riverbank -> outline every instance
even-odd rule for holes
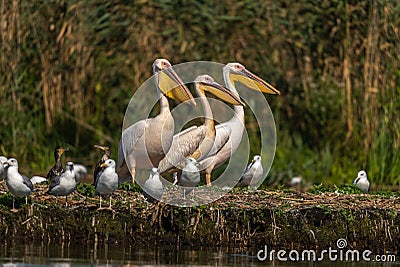
[[[316,194],[293,191],[259,191],[251,193],[240,191],[229,194],[210,204],[197,207],[185,208],[166,205],[162,203],[150,204],[145,201],[139,192],[135,192],[118,190],[113,198],[113,210],[106,209],[98,210],[98,199],[75,193],[68,207],[64,207],[65,198],[56,199],[51,196],[46,196],[42,193],[34,193],[31,199],[34,203],[18,206],[18,212],[12,212],[10,208],[11,195],[6,203],[3,196],[0,208],[0,241],[18,240],[25,242],[61,242],[84,243],[96,242],[121,243],[148,245],[200,246],[231,246],[240,247],[244,246],[261,247],[267,246],[276,249],[322,249],[335,246],[338,239],[343,238],[347,240],[349,249],[366,249],[382,253],[386,252],[399,253],[400,234],[399,230],[400,220],[400,199],[396,196],[386,196],[370,194],[343,194],[332,192]],[[108,205],[108,201],[103,201],[103,207]],[[17,204],[25,203],[21,199]]]

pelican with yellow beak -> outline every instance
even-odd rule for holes
[[[134,183],[136,169],[150,168],[158,165],[159,161],[163,158],[171,146],[174,132],[174,120],[170,112],[167,96],[179,102],[184,102],[188,100],[191,104],[196,105],[192,95],[173,69],[169,61],[165,59],[156,59],[153,64],[153,71],[155,79],[160,106],[160,113],[155,117],[138,121],[123,131],[118,150],[118,167],[117,172],[119,177],[119,181],[126,181],[130,176]]]
[[[193,126],[175,135],[174,134],[172,145],[165,158],[161,160],[158,166],[158,170],[162,174],[167,172],[176,171],[176,166],[180,169],[184,168],[185,158],[189,157],[197,160],[201,159],[208,154],[213,145],[216,134],[215,126],[212,111],[209,103],[204,92],[208,92],[225,102],[230,104],[243,106],[244,104],[238,96],[219,84],[209,75],[200,75],[194,80],[196,93],[203,109],[204,115],[204,123],[199,126]]]
[[[244,123],[244,107],[236,104],[234,107],[234,115],[230,120],[216,126],[216,135],[214,145],[207,155],[199,162],[201,171],[206,173],[206,183],[209,187],[211,184],[211,172],[216,168],[220,166],[235,153],[240,144],[245,126]],[[249,71],[240,63],[227,63],[223,69],[223,75],[225,83],[232,93],[240,97],[234,86],[235,81],[241,83],[251,89],[270,94],[280,94],[280,92],[271,85]]]

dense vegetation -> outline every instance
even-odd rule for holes
[[[173,63],[200,60],[216,61],[223,63],[237,61],[276,86],[283,94],[279,97],[268,97],[276,121],[278,138],[277,151],[268,182],[281,182],[293,175],[302,175],[308,180],[316,182],[341,183],[352,181],[360,168],[365,168],[375,184],[400,185],[400,2],[387,0],[341,1],[255,1],[198,1],[192,0],[170,1],[126,1],[120,0],[80,1],[76,0],[30,1],[1,1],[0,18],[0,100],[0,154],[17,157],[23,166],[35,172],[45,172],[52,163],[52,150],[58,143],[72,147],[69,157],[90,165],[100,156],[93,149],[93,143],[111,144],[115,159],[125,109],[134,90],[151,75],[151,64],[156,57],[166,57]],[[257,132],[249,122],[248,127],[252,135],[257,136]]]

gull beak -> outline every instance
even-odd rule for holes
[[[264,93],[272,94],[276,94],[280,95],[280,91],[275,88],[271,85],[259,77],[255,75],[249,71],[245,69],[244,70],[239,72],[240,73],[234,73],[230,74],[230,78],[233,85],[235,80],[254,90],[260,91]]]
[[[189,101],[193,106],[196,106],[196,103],[192,95],[187,87],[183,83],[174,70],[170,67],[159,72],[159,77],[158,86],[163,93],[168,97],[181,102]]]
[[[107,166],[107,164],[105,162],[101,164],[100,167],[103,168]]]
[[[232,93],[231,91],[217,83],[217,82],[208,83],[204,82],[201,82],[201,89],[202,89],[209,92],[225,102],[230,104],[237,105],[245,106],[245,104],[237,95]]]

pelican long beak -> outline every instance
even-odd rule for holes
[[[237,105],[245,106],[245,104],[240,98],[240,97],[235,94],[234,94],[229,90],[218,83],[216,82],[208,83],[204,82],[200,82],[202,91],[203,90],[211,93],[220,99],[230,104]]]
[[[171,67],[169,67],[159,72],[158,86],[163,93],[168,97],[181,102],[189,101],[192,105],[196,106],[196,103],[192,95],[189,90]]]
[[[275,88],[271,85],[259,77],[255,75],[249,71],[245,69],[244,70],[237,73],[234,73],[230,74],[230,79],[233,85],[235,80],[236,81],[237,81],[254,90],[255,90],[270,94],[276,94],[280,95],[280,91]]]

